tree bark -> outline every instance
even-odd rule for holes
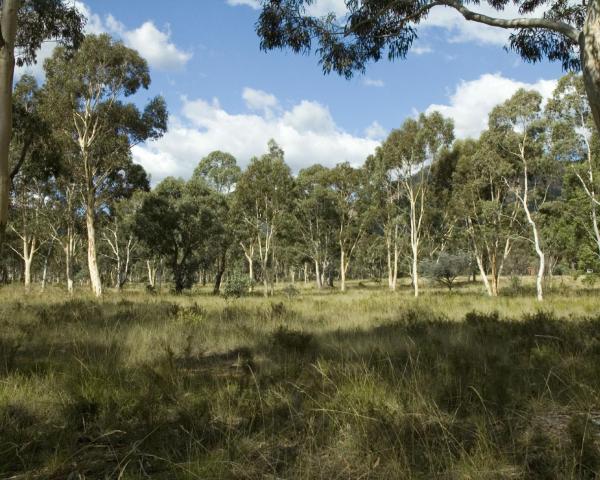
[[[100,276],[98,268],[96,244],[95,221],[95,198],[93,194],[89,194],[86,203],[86,222],[88,246],[88,266],[92,290],[96,297],[102,297],[102,288]]]
[[[8,210],[10,187],[9,164],[9,151],[12,134],[12,97],[15,62],[14,50],[17,26],[17,14],[20,7],[20,0],[3,0],[0,23],[1,38],[0,55],[0,234],[5,231],[8,220]],[[0,235],[0,241],[4,237]]]
[[[346,272],[345,253],[343,248],[342,247],[340,254],[340,289],[342,292],[346,291]]]
[[[584,83],[589,103],[597,130],[600,133],[600,0],[590,0],[588,6],[586,19],[582,31],[579,35],[580,57]]]
[[[213,290],[213,295],[218,295],[220,291],[220,287],[222,280],[223,275],[225,271],[226,265],[226,251],[223,251],[220,257],[215,278],[215,282]]]

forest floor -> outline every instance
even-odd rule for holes
[[[0,479],[9,479],[413,479],[590,479],[600,477],[600,292],[566,278],[553,280],[544,304],[536,303],[531,285],[506,287],[503,297],[486,299],[479,284],[464,283],[451,293],[431,286],[415,301],[407,284],[394,294],[373,283],[353,283],[347,293],[300,288],[297,295],[256,296],[238,299],[215,298],[202,290],[181,296],[148,294],[141,288],[107,295],[100,302],[81,292],[71,299],[60,289],[26,293],[17,287],[0,287]]]

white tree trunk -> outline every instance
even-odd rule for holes
[[[88,258],[88,266],[92,290],[96,297],[102,297],[102,286],[97,261],[96,239],[95,226],[95,214],[94,201],[89,197],[86,207],[86,222],[88,246],[87,254]]]
[[[476,251],[475,256],[479,271],[488,296],[492,297],[493,295],[492,289],[489,282],[486,272],[483,265],[483,261],[482,257],[480,253]]]
[[[600,28],[600,0],[590,0],[588,3],[586,20],[579,38],[580,56],[584,82],[588,99],[592,112],[597,131],[600,132]]]
[[[343,248],[342,247],[340,254],[340,289],[342,292],[346,291],[346,268],[345,253]]]
[[[412,278],[414,290],[414,296],[417,297],[419,296],[418,269],[418,242],[414,241],[411,241],[412,255]]]

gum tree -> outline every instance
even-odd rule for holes
[[[272,274],[274,243],[286,219],[286,215],[291,210],[294,188],[294,184],[289,166],[285,163],[283,150],[272,139],[269,143],[269,152],[257,158],[253,158],[247,168],[242,174],[237,185],[233,201],[233,207],[241,219],[248,234],[246,238],[254,238],[263,278],[264,295],[268,296],[273,289]]]
[[[75,153],[69,156],[71,174],[81,188],[86,219],[89,275],[93,291],[97,297],[103,293],[97,261],[96,234],[96,217],[102,202],[113,197],[114,191],[134,184],[140,171],[132,167],[131,156],[131,145],[159,137],[166,131],[167,119],[166,105],[161,97],[153,98],[141,112],[133,103],[124,103],[124,99],[133,95],[141,88],[147,89],[151,83],[147,62],[135,51],[112,39],[107,35],[87,36],[77,52],[71,57],[64,48],[58,48],[45,65],[47,80],[45,95],[48,110],[53,116],[54,124]],[[128,174],[133,174],[133,178],[128,178]]]
[[[531,240],[538,258],[538,270],[536,278],[537,301],[543,301],[543,280],[545,272],[546,257],[542,235],[540,214],[542,207],[547,200],[552,178],[558,167],[547,154],[546,141],[547,126],[541,106],[543,97],[537,92],[520,89],[507,101],[493,109],[489,116],[490,140],[497,145],[515,160],[518,166],[512,178],[505,178],[505,182],[520,204],[531,230]]]
[[[453,203],[457,213],[464,222],[470,245],[477,264],[482,281],[489,296],[499,296],[499,279],[513,244],[515,235],[514,228],[516,224],[519,205],[504,179],[514,176],[515,160],[499,148],[495,138],[485,131],[478,141],[465,141],[460,147],[460,154],[456,170],[453,176],[454,189],[453,196]]]
[[[600,254],[600,232],[598,208],[600,204],[598,177],[598,136],[594,129],[592,113],[586,96],[582,77],[574,74],[568,74],[560,79],[551,99],[547,103],[545,111],[551,126],[552,153],[555,158],[572,164],[574,173],[581,185],[589,201],[589,223],[599,256]]]
[[[408,205],[408,214],[411,256],[411,264],[410,269],[415,297],[419,296],[418,271],[419,255],[424,228],[427,199],[431,184],[430,179],[431,167],[436,160],[443,147],[447,147],[453,140],[453,123],[436,112],[428,116],[423,114],[416,119],[407,119],[400,128],[392,131],[381,147],[381,152],[388,169],[392,170],[392,174],[399,184],[399,200],[405,199]]]

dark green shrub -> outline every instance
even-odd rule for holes
[[[250,292],[251,282],[248,276],[241,274],[234,274],[227,279],[224,286],[224,296],[227,297],[239,298],[246,295]]]

